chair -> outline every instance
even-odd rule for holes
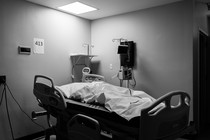
[[[68,133],[68,139],[71,140],[100,140],[100,126],[98,121],[88,116],[81,114],[77,114],[69,121],[67,125]]]

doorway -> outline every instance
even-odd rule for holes
[[[208,34],[200,30],[199,33],[199,97],[198,95],[199,101],[199,128],[201,132],[210,126],[210,101],[209,78],[209,61],[208,63],[209,57],[209,49],[208,45],[209,39]]]

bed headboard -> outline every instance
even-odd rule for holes
[[[35,75],[34,80],[34,85],[33,92],[36,97],[37,101],[38,101],[40,106],[46,109],[46,110],[54,108],[54,109],[59,110],[64,110],[67,106],[64,97],[59,90],[54,87],[54,84],[52,79],[48,77],[41,75]]]

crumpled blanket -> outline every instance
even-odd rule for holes
[[[61,90],[66,98],[74,99],[76,100],[80,100],[83,102],[89,103],[94,102],[102,104],[110,111],[112,111],[116,113],[126,119],[129,120],[137,116],[141,116],[141,110],[151,105],[155,100],[154,98],[142,91],[137,91],[127,88],[112,85],[108,83],[101,81],[100,82],[84,83],[73,83],[61,86],[57,86],[57,88]]]

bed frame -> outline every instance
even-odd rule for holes
[[[189,118],[190,100],[190,96],[186,93],[182,91],[176,91],[170,92],[159,98],[150,107],[146,108],[141,111],[141,116],[133,118],[129,121],[121,117],[115,113],[108,110],[102,106],[94,104],[87,104],[65,98],[60,90],[55,87],[53,80],[51,78],[41,75],[36,75],[34,78],[34,87],[33,92],[40,106],[45,109],[48,113],[56,118],[57,122],[55,127],[57,139],[68,139],[68,123],[75,115],[80,114],[85,115],[94,119],[99,122],[101,131],[109,137],[113,139],[122,139],[145,140],[172,140],[180,137],[186,133],[189,126]],[[179,100],[179,104],[175,106],[172,105],[171,101],[174,97]],[[157,109],[155,109],[158,105],[163,104],[164,102],[164,107]]]

